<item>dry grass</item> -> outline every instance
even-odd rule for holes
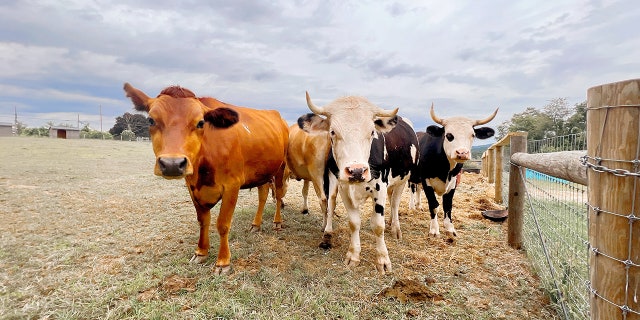
[[[232,253],[232,274],[222,277],[211,275],[210,266],[215,260],[212,255],[205,267],[188,263],[197,239],[197,223],[188,193],[182,181],[169,181],[153,176],[153,154],[149,143],[21,138],[0,138],[2,168],[0,177],[0,319],[144,319],[163,318],[206,319],[217,318],[240,319],[349,319],[364,318],[465,319],[550,319],[557,318],[522,252],[511,249],[505,242],[506,226],[483,219],[479,211],[494,208],[492,187],[475,174],[465,174],[456,195],[453,214],[459,236],[454,240],[428,237],[428,213],[408,211],[406,198],[400,210],[403,241],[386,237],[393,267],[391,275],[379,276],[375,271],[373,237],[368,223],[363,223],[361,264],[349,270],[341,263],[348,247],[348,227],[343,207],[339,204],[335,223],[334,248],[328,252],[317,247],[321,237],[319,209],[315,197],[310,197],[310,215],[300,215],[300,182],[291,182],[286,199],[285,228],[278,233],[270,228],[274,204],[269,204],[261,233],[248,233],[257,198],[255,190],[243,190],[235,213],[230,242]],[[212,254],[217,253],[217,236],[212,235]],[[371,211],[367,204],[365,216]]]

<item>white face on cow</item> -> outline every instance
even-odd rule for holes
[[[475,126],[488,123],[496,116],[498,109],[495,110],[493,114],[486,118],[481,120],[475,120],[464,117],[454,117],[443,119],[436,116],[432,104],[431,111],[431,116],[434,121],[443,126],[430,126],[426,129],[431,135],[443,137],[443,149],[448,158],[450,163],[463,163],[471,158],[471,149],[474,138],[482,139],[486,139],[494,135],[494,130],[488,127],[482,127],[476,128]]]
[[[389,111],[381,109],[364,98],[351,96],[340,98],[323,107],[316,107],[311,101],[307,93],[307,100],[309,107],[315,114],[327,117],[328,124],[325,128],[329,131],[333,155],[339,170],[338,179],[345,182],[362,182],[371,180],[371,175],[368,163],[372,140],[377,130],[386,131],[391,130],[395,124],[395,115],[399,109]],[[384,121],[378,117],[392,117]]]
[[[472,125],[473,120],[461,117],[454,117],[446,120],[444,123],[444,138],[443,147],[446,154],[450,160],[462,163],[471,158],[471,149],[473,141],[476,135]]]

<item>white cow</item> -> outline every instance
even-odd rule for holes
[[[371,227],[376,238],[376,267],[380,273],[390,272],[392,268],[384,238],[385,223],[384,218],[384,207],[387,196],[391,196],[392,218],[392,234],[397,238],[401,237],[397,213],[397,209],[402,191],[406,185],[411,171],[417,162],[417,140],[413,128],[401,118],[396,116],[398,109],[386,110],[380,108],[364,98],[351,96],[337,99],[323,107],[314,106],[307,92],[307,104],[314,115],[303,116],[298,122],[304,130],[328,130],[331,142],[331,151],[327,162],[328,178],[336,183],[349,218],[349,223],[351,234],[349,247],[345,260],[346,266],[354,266],[359,263],[361,249],[359,231],[361,226],[360,207],[370,196],[375,200],[375,210],[371,217]],[[326,239],[332,232],[331,220],[334,197],[329,195],[327,220],[324,231]],[[327,117],[323,125],[310,125],[318,122],[317,116]]]

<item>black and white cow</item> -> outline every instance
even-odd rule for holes
[[[456,231],[453,225],[451,217],[453,198],[457,184],[457,178],[462,169],[463,163],[471,158],[471,147],[474,138],[485,139],[492,137],[495,133],[493,129],[488,127],[474,127],[490,122],[496,116],[498,109],[494,111],[492,115],[482,120],[474,120],[464,117],[452,117],[443,119],[436,116],[432,103],[430,113],[431,117],[438,125],[427,126],[426,133],[419,140],[419,162],[417,172],[427,199],[431,218],[429,235],[439,235],[439,227],[436,210],[439,204],[436,198],[436,194],[442,197],[444,216],[444,230],[450,236],[456,236]]]
[[[381,273],[390,272],[392,268],[384,238],[385,223],[384,214],[386,199],[390,197],[391,217],[391,235],[398,239],[402,237],[398,215],[398,209],[402,194],[410,176],[411,171],[417,165],[417,137],[410,123],[396,115],[398,110],[383,110],[364,98],[351,96],[339,98],[323,107],[314,106],[307,92],[307,105],[313,113],[301,117],[298,122],[303,130],[324,130],[330,134],[331,150],[326,166],[327,170],[326,178],[331,181],[325,184],[328,194],[328,208],[323,238],[324,248],[331,247],[332,220],[336,190],[340,195],[348,215],[351,234],[349,247],[345,260],[346,266],[354,266],[359,263],[361,249],[359,233],[361,224],[360,207],[370,196],[375,201],[374,212],[371,216],[371,227],[376,238],[376,268]],[[321,121],[317,121],[320,116],[327,117]]]

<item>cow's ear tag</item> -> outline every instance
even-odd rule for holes
[[[222,107],[209,111],[205,113],[204,118],[205,121],[214,127],[219,128],[227,128],[232,126],[239,121],[239,116],[237,112],[231,109]]]

